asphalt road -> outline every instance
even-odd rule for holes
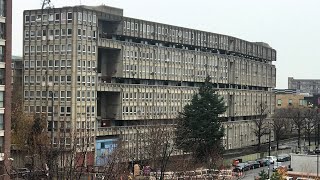
[[[246,180],[254,180],[254,177],[258,176],[259,173],[263,170],[268,173],[268,166],[264,166],[266,167],[263,167],[247,171],[245,171],[245,174],[243,178],[241,179]],[[271,164],[270,167],[270,178],[272,174],[273,173],[272,168],[273,170],[273,164]],[[290,161],[286,162],[281,163],[286,166],[288,166],[290,163]]]

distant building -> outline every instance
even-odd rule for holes
[[[288,80],[288,89],[294,89],[298,90],[302,93],[319,94],[320,94],[320,79],[294,79],[293,77],[289,77]]]
[[[21,86],[22,88],[22,78],[23,62],[22,57],[18,56],[12,56],[12,62],[11,66],[12,70],[12,79],[11,83],[13,84],[13,90],[15,85],[15,84]]]
[[[304,98],[308,95],[299,93],[299,91],[292,89],[274,89],[273,92],[275,92],[276,96],[276,106],[275,104],[276,109],[283,108],[292,108],[307,107],[308,105],[307,100]]]

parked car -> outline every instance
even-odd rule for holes
[[[291,160],[291,156],[288,154],[282,154],[277,156],[277,161],[279,162],[283,162],[290,161]]]
[[[260,167],[267,166],[269,165],[269,159],[265,158],[263,158],[255,160],[260,163]]]
[[[260,163],[256,161],[248,161],[247,163],[249,164],[250,168],[251,169],[255,169],[260,167]]]
[[[270,163],[273,164],[277,161],[277,157],[275,156],[266,156],[267,159],[269,159]]]
[[[238,172],[240,171],[244,172],[242,171],[246,171],[250,170],[250,168],[249,164],[245,163],[238,163],[238,165],[234,168],[236,173],[237,170]]]

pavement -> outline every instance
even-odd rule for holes
[[[267,173],[268,173],[268,166],[263,166],[265,167],[262,167],[255,169],[247,171],[245,171],[244,176],[242,179],[243,180],[254,180],[255,177],[259,175],[258,174],[263,170]],[[272,168],[273,170],[273,164],[271,164],[270,167],[270,178],[273,173]],[[286,162],[281,163],[286,166],[290,165],[290,161],[288,161]]]

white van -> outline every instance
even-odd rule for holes
[[[269,163],[273,164],[277,161],[277,157],[275,156],[266,156],[266,158],[271,162]]]

